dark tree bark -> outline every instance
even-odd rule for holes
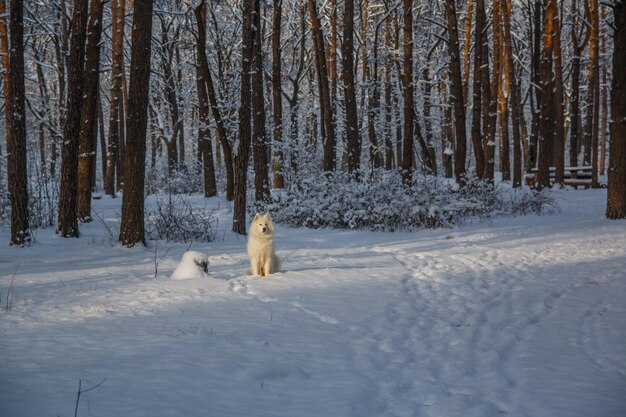
[[[353,64],[354,58],[354,0],[346,0],[345,4],[343,34],[342,51],[343,58],[342,73],[344,87],[345,109],[345,122],[347,146],[347,171],[353,173],[358,171],[360,167],[361,145],[361,140],[359,132],[354,75],[354,68]]]
[[[233,218],[233,231],[244,236],[246,233],[246,203],[247,177],[251,140],[251,107],[252,105],[251,72],[253,57],[253,49],[254,35],[252,26],[254,20],[255,0],[243,0],[242,52],[241,97],[239,115],[239,147],[238,152],[235,158],[235,188]]]
[[[323,167],[324,171],[334,171],[336,168],[336,140],[332,107],[330,96],[324,39],[320,21],[317,13],[316,0],[308,0],[309,10],[312,26],[314,46],[316,58],[316,70],[318,78],[318,88],[320,97],[320,101],[322,130],[322,138],[324,142],[324,150]]]
[[[200,65],[200,70],[205,82],[211,111],[216,125],[217,139],[221,145],[224,153],[224,163],[226,167],[227,180],[226,189],[226,199],[231,202],[234,198],[234,188],[235,188],[233,155],[232,150],[218,104],[212,77],[208,63],[205,47],[206,43],[206,7],[203,0],[195,10],[198,29],[198,57]]]
[[[99,0],[91,0],[90,15],[88,26],[86,53],[84,91],[84,99],[82,100],[79,142],[78,174],[77,215],[82,222],[91,222],[92,173],[95,167],[96,159],[97,125],[97,111],[99,83],[100,53],[100,41],[102,29],[103,3]]]
[[[572,64],[571,77],[570,117],[571,121],[570,142],[570,166],[578,166],[578,157],[581,147],[582,140],[581,139],[581,129],[582,123],[580,105],[580,85],[581,63],[581,57],[589,41],[591,31],[586,22],[583,24],[579,24],[578,0],[572,0],[571,13],[572,13],[571,36],[571,40],[573,51],[571,59]],[[583,32],[579,33],[579,25]]]
[[[482,87],[483,81],[481,75],[483,71],[483,65],[488,66],[488,62],[483,64],[482,60],[484,56],[483,52],[483,48],[487,48],[486,17],[484,0],[476,0],[476,9],[474,53],[474,69],[473,98],[472,119],[471,136],[476,162],[476,173],[479,178],[483,177],[485,170],[485,156],[483,152],[482,139],[486,132],[488,126],[481,126],[482,99],[488,101],[490,97],[482,97]]]
[[[255,176],[255,199],[258,201],[269,201],[270,195],[269,174],[268,146],[265,125],[266,119],[264,101],[263,57],[262,52],[261,21],[260,0],[256,0],[253,16],[253,40],[252,63],[251,85],[252,93],[252,116],[253,130],[252,134],[253,152],[253,157]]]
[[[613,8],[615,29],[613,37],[614,46],[612,64],[611,114],[610,135],[610,151],[608,175],[608,185],[606,217],[612,219],[626,218],[626,101],[623,97],[626,97],[626,58],[626,0],[620,0],[615,3]]]
[[[177,94],[175,78],[172,70],[175,46],[172,43],[168,35],[171,25],[171,20],[167,24],[164,19],[161,19],[161,66],[165,82],[165,95],[171,120],[172,133],[169,139],[164,139],[166,143],[168,159],[168,174],[171,175],[183,167],[179,165],[180,154],[179,156],[179,136],[183,126],[183,122],[179,108]]]
[[[64,137],[62,149],[61,181],[60,188],[58,234],[63,237],[79,237],[76,208],[77,198],[77,174],[81,112],[84,90],[84,58],[87,17],[87,0],[76,0],[73,14],[71,44],[69,52],[68,73],[68,97],[66,122],[64,128]]]
[[[541,112],[540,108],[541,104],[541,91],[540,87],[541,81],[541,43],[542,7],[541,0],[535,0],[533,8],[532,34],[533,46],[533,53],[531,54],[532,68],[532,80],[533,84],[531,94],[531,135],[529,147],[529,168],[533,168],[537,165],[538,159],[539,139]]]
[[[503,21],[503,25],[505,49],[505,55],[507,62],[507,74],[506,76],[510,98],[512,120],[513,146],[513,187],[520,187],[522,184],[522,145],[520,119],[521,119],[519,112],[520,106],[519,90],[517,86],[513,54],[513,48],[511,32],[511,0],[503,0],[501,6]]]
[[[112,76],[110,115],[109,124],[109,137],[108,141],[106,173],[104,181],[105,194],[116,197],[116,178],[118,185],[123,167],[119,165],[120,148],[120,143],[124,140],[122,127],[124,117],[123,106],[123,93],[122,89],[124,77],[124,28],[125,0],[111,0],[112,30]]]
[[[561,27],[556,0],[550,0],[554,2],[553,8],[555,9],[554,23],[553,27],[554,31],[553,36],[554,46],[553,50],[554,66],[554,95],[553,99],[554,103],[554,131],[553,164],[555,167],[555,183],[562,184],[564,180],[565,154],[565,131],[564,127],[565,121],[565,110],[563,80],[563,70],[561,46]]]
[[[552,0],[547,0],[547,6],[545,15],[543,35],[543,45],[541,59],[541,96],[540,105],[541,111],[539,143],[538,184],[539,189],[550,186],[550,180],[549,169],[552,162],[552,158],[555,129],[554,123],[553,88],[554,90],[553,56],[553,51],[554,43],[553,39],[554,29],[554,21],[556,13],[556,3]]]
[[[10,18],[8,30],[10,39],[7,43],[7,36],[5,10],[0,10],[0,33],[2,40],[3,63],[6,70],[4,81],[7,149],[7,172],[8,188],[11,206],[11,233],[10,244],[24,246],[30,243],[27,178],[26,129],[25,94],[23,16],[23,2],[19,0],[11,0],[9,7]],[[2,0],[0,8],[5,9],[4,0]],[[6,55],[8,51],[8,63]]]
[[[124,191],[122,201],[122,210],[119,241],[126,246],[131,247],[138,243],[145,243],[144,216],[144,197],[145,167],[148,97],[149,91],[152,21],[153,2],[149,0],[135,0],[133,14],[130,77],[126,126],[128,134],[126,142],[124,169]]]
[[[481,78],[481,90],[482,122],[483,130],[482,145],[484,157],[484,171],[481,177],[489,181],[493,181],[495,168],[495,152],[497,117],[497,88],[493,87],[498,84],[491,80],[496,78],[497,69],[495,69],[496,63],[502,58],[494,54],[493,68],[494,76],[490,75],[488,35],[487,21],[484,3],[479,11],[477,7],[477,21],[480,18],[484,23],[484,33],[482,39],[480,80]],[[500,25],[495,22],[493,30],[494,34],[493,36],[495,44],[497,37],[495,33],[501,31]],[[496,4],[494,4],[494,21],[496,18]],[[498,38],[497,43],[501,42]]]
[[[598,57],[598,53],[596,41],[598,36],[595,21],[595,16],[598,5],[596,0],[591,0],[585,17],[587,21],[589,36],[589,55],[588,74],[587,78],[588,84],[586,100],[586,110],[582,145],[584,149],[583,158],[583,164],[588,165],[592,164],[592,154],[594,138],[597,137],[597,123],[595,119],[595,100],[597,93],[596,88],[597,68],[596,61]]]
[[[406,185],[410,185],[412,181],[414,142],[413,138],[414,130],[414,98],[413,75],[413,21],[412,0],[403,0],[403,51],[404,61],[402,77],[403,115],[404,130],[403,137],[402,162],[402,175],[403,181]]]
[[[385,75],[384,86],[385,108],[384,142],[385,144],[385,168],[388,170],[394,169],[395,165],[393,148],[392,133],[392,118],[393,112],[392,81],[391,77],[392,75],[393,59],[390,54],[387,54],[385,58]],[[386,24],[385,33],[385,47],[390,50],[393,44],[391,34],[392,20],[388,19]]]
[[[589,94],[593,90],[592,100],[589,96],[588,106],[592,102],[592,111],[591,128],[587,127],[587,132],[591,131],[591,149],[592,181],[592,188],[599,188],[598,176],[599,154],[598,156],[599,138],[599,131],[600,85],[599,42],[600,35],[599,18],[599,4],[598,0],[590,0],[591,6],[591,32],[589,58],[590,59],[589,84]]]
[[[274,188],[281,189],[285,187],[285,181],[283,171],[284,160],[283,137],[283,127],[281,77],[281,36],[282,14],[282,0],[274,0],[272,43],[272,87],[273,109],[273,121],[274,125],[273,130],[273,148],[274,152],[273,171],[274,171],[273,184]]]
[[[216,175],[214,165],[213,153],[209,129],[209,109],[208,96],[206,90],[206,83],[199,65],[196,67],[197,79],[196,83],[198,98],[198,121],[199,125],[198,132],[198,149],[200,153],[203,170],[204,186],[204,193],[205,197],[211,197],[217,195]]]
[[[465,164],[467,141],[467,137],[465,123],[465,112],[461,72],[459,45],[458,30],[455,0],[446,0],[446,10],[447,26],[449,37],[450,65],[451,89],[451,93],[454,109],[454,120],[456,135],[456,140],[454,156],[455,176],[458,183],[465,184]]]

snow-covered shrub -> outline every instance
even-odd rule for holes
[[[209,276],[208,274],[209,260],[207,255],[203,253],[195,251],[188,251],[183,254],[181,261],[171,275],[171,279],[176,280],[182,280],[200,278],[205,278]]]
[[[217,220],[212,211],[195,206],[186,195],[168,193],[164,194],[160,193],[154,195],[154,208],[146,212],[146,235],[153,240],[164,240],[178,242],[210,242],[214,240],[217,228]]]
[[[398,172],[379,171],[370,177],[357,179],[349,174],[339,172],[303,179],[289,189],[273,194],[270,204],[251,203],[250,212],[270,211],[275,221],[297,227],[319,228],[324,227],[389,231],[424,228],[450,227],[471,219],[491,217],[509,213],[513,214],[540,213],[548,207],[557,207],[553,199],[547,194],[529,190],[519,191],[482,181],[474,177],[468,178],[464,188],[445,178],[415,174],[412,186],[405,187]]]
[[[510,199],[510,212],[514,214],[523,215],[531,214],[552,213],[560,211],[559,205],[553,197],[548,189],[544,189],[541,191],[532,190],[525,188],[519,188],[517,189],[509,189],[507,194]]]
[[[201,170],[194,164],[190,164],[191,166],[185,168],[168,174],[166,166],[159,169],[150,170],[147,172],[145,189],[147,194],[155,194],[161,192],[169,192],[177,194],[185,193],[188,194],[197,192],[203,189],[203,175]]]

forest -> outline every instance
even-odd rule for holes
[[[345,184],[395,187],[386,199],[399,200],[403,194],[437,193],[437,187],[453,184],[463,190],[476,185],[509,184],[512,189],[533,187],[535,194],[553,187],[583,186],[595,188],[607,186],[606,217],[626,218],[626,3],[622,0],[441,0],[437,1],[235,0],[172,1],[168,0],[0,0],[1,103],[0,182],[0,224],[11,226],[11,245],[28,245],[32,229],[51,226],[63,237],[79,237],[81,225],[93,221],[92,199],[122,198],[119,240],[126,247],[146,242],[144,196],[157,193],[222,195],[233,204],[233,232],[246,234],[246,213],[256,207],[277,207],[320,182],[327,193]],[[370,195],[368,204],[376,206],[378,195]]]

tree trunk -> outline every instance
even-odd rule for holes
[[[501,8],[503,19],[505,54],[508,72],[506,76],[510,98],[512,121],[513,145],[513,187],[517,188],[522,185],[522,148],[521,129],[520,125],[521,119],[519,112],[520,106],[519,90],[516,82],[511,31],[511,17],[512,7],[511,0],[503,0],[501,4]]]
[[[553,52],[553,47],[554,21],[556,13],[556,3],[552,0],[547,0],[547,7],[545,15],[543,37],[543,46],[541,58],[541,112],[539,144],[538,185],[539,189],[550,186],[549,168],[552,161],[552,154],[555,129],[554,122],[553,105],[554,75],[552,70]]]
[[[199,65],[196,68],[197,81],[196,85],[198,98],[198,148],[201,158],[203,168],[204,186],[204,193],[205,197],[211,197],[217,195],[217,189],[212,146],[210,138],[209,125],[209,108],[208,97],[206,89],[206,83]]]
[[[579,132],[580,118],[580,65],[582,49],[578,39],[577,26],[575,17],[577,13],[577,0],[572,0],[572,15],[574,16],[571,28],[571,39],[573,51],[571,59],[572,64],[571,77],[570,115],[571,122],[570,137],[570,145],[569,164],[573,167],[578,165]]]
[[[87,0],[76,0],[73,15],[71,45],[69,53],[68,78],[68,96],[67,113],[62,150],[61,178],[59,202],[59,216],[58,233],[63,237],[78,237],[79,233],[76,213],[77,193],[77,174],[81,112],[81,105],[83,97],[84,77],[84,57],[87,16]]]
[[[224,153],[224,163],[226,167],[227,178],[226,193],[226,199],[231,202],[234,198],[234,187],[235,189],[234,168],[232,150],[218,104],[215,90],[205,50],[206,40],[206,8],[204,0],[196,7],[195,12],[198,29],[198,57],[200,65],[200,69],[205,82],[210,106],[216,126],[217,135],[217,139],[221,145]]]
[[[385,112],[384,138],[385,146],[385,167],[388,171],[394,168],[394,157],[392,137],[392,121],[393,109],[392,86],[391,76],[392,72],[393,60],[390,53],[385,56],[385,82],[384,80]],[[393,44],[392,42],[391,31],[392,22],[390,18],[386,23],[385,32],[385,46],[387,50],[391,49]]]
[[[484,4],[479,11],[476,11],[476,18],[478,21],[478,15],[481,14],[481,20],[484,21],[483,46],[481,50],[482,57],[480,61],[482,65],[480,70],[481,90],[481,95],[483,134],[483,147],[485,170],[482,176],[489,181],[493,181],[495,161],[496,126],[498,123],[497,116],[498,112],[497,107],[497,94],[496,90],[492,88],[491,77],[489,73],[489,39],[486,13]],[[496,37],[494,26],[494,40]],[[502,30],[498,28],[500,35]],[[494,79],[496,71],[494,67]]]
[[[273,109],[273,142],[274,155],[273,168],[274,173],[273,182],[274,188],[281,189],[285,187],[285,182],[283,170],[284,164],[283,122],[282,107],[281,72],[281,36],[282,14],[282,0],[274,0],[272,44],[272,87]]]
[[[260,0],[255,0],[255,9],[253,15],[253,40],[251,85],[252,103],[252,117],[253,129],[252,133],[253,155],[253,160],[255,175],[255,200],[267,202],[270,198],[269,175],[268,146],[265,125],[265,115],[263,79],[263,67],[262,46],[261,25]]]
[[[593,164],[594,153],[594,149],[597,149],[597,130],[598,123],[596,118],[597,108],[596,104],[598,92],[599,81],[598,74],[599,61],[598,52],[598,31],[599,27],[597,13],[598,15],[598,0],[590,0],[588,21],[590,34],[589,43],[588,89],[586,100],[586,112],[583,141],[584,151],[584,159],[583,164],[588,165]],[[592,183],[594,174],[592,170]]]
[[[100,151],[101,165],[103,184],[106,175],[107,153],[106,141],[105,136],[104,119],[102,101],[100,93],[99,92],[97,101],[98,111],[98,123],[100,135]]]
[[[19,0],[11,0],[9,6],[10,19],[9,24],[9,42],[6,42],[7,36],[5,10],[0,10],[2,44],[3,60],[6,72],[4,79],[7,150],[7,172],[8,188],[11,205],[11,233],[10,244],[22,246],[30,244],[29,214],[28,208],[26,132],[24,53],[23,33],[24,29],[23,16],[23,2]],[[6,8],[4,0],[0,0],[2,9]]]
[[[251,64],[253,60],[253,52],[254,34],[253,27],[254,17],[253,15],[256,8],[256,0],[244,0],[243,4],[242,49],[241,94],[239,117],[239,147],[237,156],[235,158],[235,191],[233,221],[233,231],[244,236],[246,233],[246,207],[247,175],[249,159],[251,139],[251,109],[252,105],[251,72]]]
[[[133,14],[130,78],[128,97],[127,120],[126,124],[128,133],[126,143],[124,167],[124,190],[122,202],[122,210],[119,241],[127,247],[131,247],[138,243],[145,243],[144,218],[144,198],[145,166],[148,98],[149,92],[152,20],[153,2],[149,0],[135,0]]]
[[[529,147],[529,169],[537,166],[538,158],[539,141],[541,118],[541,88],[539,87],[541,83],[541,38],[542,6],[540,0],[535,0],[533,8],[533,22],[532,27],[533,53],[531,54],[532,66],[532,80],[533,84],[531,94],[531,137]]]
[[[339,79],[338,70],[338,13],[337,0],[331,0],[332,7],[331,22],[331,40],[329,53],[331,62],[330,75],[330,92],[333,114],[335,117],[337,109],[337,88]],[[336,124],[335,119],[332,123]]]
[[[465,36],[464,43],[463,60],[464,64],[463,79],[463,96],[468,97],[469,82],[471,62],[470,56],[471,50],[471,33],[473,13],[474,4],[476,0],[468,0],[467,4],[467,8],[465,26]]]
[[[354,31],[354,4],[353,0],[346,0],[345,3],[342,50],[343,59],[342,74],[344,86],[345,110],[345,123],[347,146],[347,166],[348,172],[353,173],[357,172],[360,168],[361,142],[359,131],[353,63],[354,59],[353,53]]]
[[[609,89],[607,77],[606,50],[606,36],[602,33],[600,47],[600,55],[604,57],[601,70],[602,78],[602,83],[601,81],[602,88],[600,134],[601,134],[600,141],[599,168],[599,174],[603,177],[606,173],[606,151],[607,141],[608,119],[608,101]],[[600,18],[605,19],[604,12]]]
[[[413,158],[414,148],[414,98],[413,75],[413,19],[412,0],[403,0],[403,54],[404,60],[402,78],[403,116],[403,122],[404,126],[403,135],[402,162],[401,169],[403,181],[407,186],[412,183]]]
[[[326,63],[326,57],[324,41],[321,25],[317,12],[316,0],[308,0],[310,18],[312,26],[314,46],[316,58],[316,70],[318,78],[318,87],[320,96],[320,100],[322,131],[322,138],[324,141],[324,150],[323,167],[324,171],[334,171],[336,168],[336,139],[333,118],[333,113],[330,98],[330,93]]]
[[[116,187],[123,167],[119,165],[120,144],[123,140],[120,128],[124,117],[123,108],[123,98],[122,85],[124,77],[124,32],[125,0],[111,0],[112,30],[112,78],[110,107],[109,134],[107,153],[107,160],[105,181],[104,182],[105,194],[116,197]]]
[[[626,100],[623,99],[626,95],[626,54],[626,0],[620,0],[615,3],[613,8],[615,29],[613,37],[614,47],[613,51],[612,72],[611,106],[610,141],[610,151],[608,175],[608,184],[606,217],[612,219],[626,218]]]
[[[487,37],[486,28],[486,17],[484,0],[476,0],[476,15],[474,51],[474,68],[473,91],[472,123],[471,132],[471,136],[476,162],[476,173],[479,178],[483,177],[485,170],[485,157],[483,152],[482,139],[484,134],[486,136],[487,126],[481,126],[481,113],[482,107],[481,98],[483,81],[481,76],[483,65],[489,65],[482,62],[483,54],[483,48],[488,47],[485,41]],[[484,97],[484,100],[489,100],[489,97]]]
[[[457,21],[455,0],[446,0],[446,7],[447,29],[449,36],[450,66],[451,88],[451,92],[454,108],[454,118],[456,135],[455,158],[455,176],[458,183],[462,185],[465,183],[465,163],[467,142],[467,138],[465,122],[465,111],[462,84]]]
[[[598,175],[599,158],[598,153],[599,149],[599,129],[600,87],[599,43],[600,32],[599,21],[599,7],[598,0],[591,0],[591,14],[592,26],[590,44],[590,87],[593,91],[593,117],[591,127],[591,152],[592,174],[592,188],[599,188]]]
[[[82,100],[79,142],[78,175],[78,189],[76,213],[79,219],[84,222],[91,222],[91,208],[92,174],[96,161],[97,108],[99,85],[100,51],[100,42],[102,27],[103,2],[95,0],[91,0],[90,15],[88,26],[86,53],[84,91],[84,99]]]
[[[554,57],[554,124],[555,126],[553,156],[553,163],[555,167],[555,183],[562,184],[564,180],[565,152],[565,132],[564,128],[565,122],[565,110],[563,82],[563,71],[561,47],[561,28],[556,0],[550,0],[554,2],[553,8],[555,9],[554,23],[553,27],[554,31],[553,35],[554,45],[553,51]]]

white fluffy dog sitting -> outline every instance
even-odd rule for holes
[[[275,253],[274,244],[274,225],[269,213],[261,215],[257,212],[250,226],[247,249],[251,264],[249,273],[252,275],[266,276],[279,271],[280,266],[280,262]]]

